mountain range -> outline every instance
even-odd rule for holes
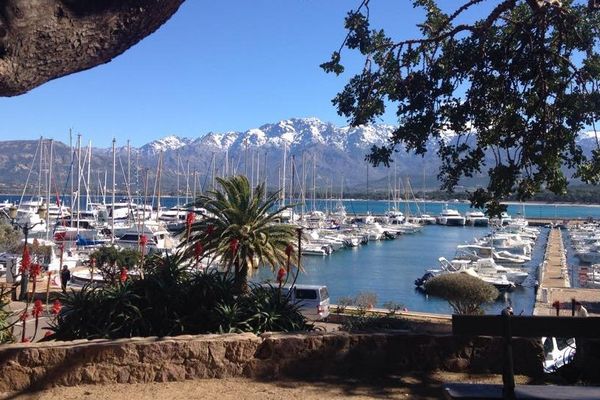
[[[270,189],[278,189],[282,180],[285,153],[286,186],[288,191],[293,179],[295,193],[305,184],[308,193],[312,191],[314,173],[314,184],[319,192],[366,191],[368,179],[370,190],[384,191],[395,185],[400,187],[407,177],[415,190],[440,188],[437,176],[440,164],[436,152],[438,143],[430,142],[427,154],[423,157],[400,151],[391,167],[368,168],[364,158],[372,146],[384,144],[395,127],[388,125],[370,125],[355,127],[339,127],[315,118],[293,118],[243,131],[211,132],[193,138],[170,135],[136,148],[119,147],[115,150],[117,191],[126,192],[126,176],[131,176],[131,192],[155,193],[159,157],[162,161],[160,185],[162,193],[174,193],[179,185],[180,193],[210,188],[213,175],[241,173],[249,176],[254,183],[265,180]],[[40,141],[0,141],[0,193],[20,193],[27,186],[26,193],[37,193],[40,183],[47,181],[50,143],[46,139],[40,149]],[[87,148],[82,148],[79,159],[77,149],[73,150],[73,163],[74,187],[77,187],[78,165],[82,166],[82,188],[90,187],[93,194],[112,187],[112,148],[93,148],[88,182],[88,163]],[[54,140],[52,147],[52,193],[66,193],[70,192],[72,154],[70,147]],[[482,174],[463,182],[467,187],[486,183],[486,176]],[[579,141],[584,148],[595,145],[595,138],[584,133]]]

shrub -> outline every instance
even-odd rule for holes
[[[50,339],[63,340],[105,338],[123,338],[135,336],[171,336],[185,334],[236,332],[294,331],[311,329],[296,305],[291,303],[288,297],[280,296],[276,288],[254,287],[246,295],[233,296],[235,283],[233,277],[213,271],[190,273],[180,264],[181,257],[151,258],[143,278],[104,287],[83,287],[81,291],[74,291],[62,296],[63,310],[49,328],[54,333]]]
[[[337,302],[337,307],[335,312],[340,314],[345,312],[346,308],[355,304],[355,300],[352,297],[346,296],[342,297],[340,297]]]
[[[393,301],[388,301],[384,303],[383,302],[383,307],[387,309],[388,310],[390,315],[393,315],[398,311],[404,308],[404,305],[397,303]]]
[[[456,314],[478,314],[482,313],[481,305],[495,300],[499,294],[498,290],[492,285],[487,283],[476,277],[461,273],[452,273],[436,276],[427,281],[425,285],[425,290],[427,294],[446,299]]]
[[[112,284],[116,284],[118,282],[120,273],[120,268],[123,267],[129,270],[139,264],[141,255],[137,250],[129,249],[119,249],[113,246],[108,247],[102,247],[95,251],[90,255],[90,259],[94,259],[96,263],[96,267],[98,271],[102,276],[105,282]]]
[[[13,314],[10,310],[9,306],[10,302],[9,298],[10,294],[10,289],[3,287],[0,290],[0,344],[10,343],[13,342],[13,336],[10,329],[12,326],[12,324],[8,322]]]
[[[407,326],[406,322],[401,319],[389,316],[373,316],[364,315],[356,317],[347,318],[343,323],[339,330],[351,332],[363,331],[371,331],[390,330],[405,329]]]
[[[354,302],[356,306],[359,313],[364,313],[368,310],[374,307],[377,302],[377,296],[375,293],[367,292],[360,292],[356,297]]]

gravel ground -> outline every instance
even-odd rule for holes
[[[312,400],[323,399],[438,399],[442,398],[442,386],[444,382],[470,382],[501,383],[501,375],[470,375],[439,372],[427,375],[408,375],[368,381],[329,379],[317,381],[284,380],[268,382],[238,378],[214,379],[162,383],[134,384],[86,385],[72,387],[57,387],[35,392],[4,393],[0,398],[4,400],[15,399],[69,400],[84,399],[131,400],[135,399],[180,400],[203,399],[235,400],[242,399],[253,400],[292,399]],[[517,382],[526,383],[527,377],[518,377]]]

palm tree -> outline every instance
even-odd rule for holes
[[[220,189],[214,190],[198,197],[193,205],[206,209],[207,213],[201,220],[192,224],[186,232],[187,238],[182,245],[188,258],[200,255],[211,258],[219,257],[227,272],[233,271],[237,295],[248,291],[248,268],[260,265],[267,265],[274,269],[285,265],[291,250],[297,255],[295,246],[296,228],[289,224],[277,223],[282,214],[289,206],[277,208],[278,193],[271,194],[265,201],[265,185],[260,183],[252,192],[248,179],[244,176],[234,176],[227,178],[217,178]]]

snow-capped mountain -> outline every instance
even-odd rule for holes
[[[393,183],[393,177],[409,178],[415,188],[440,188],[437,179],[440,163],[436,153],[437,143],[434,139],[428,142],[428,153],[423,157],[401,151],[395,153],[392,168],[378,167],[368,167],[365,158],[372,146],[385,144],[395,127],[387,125],[373,125],[354,127],[339,127],[315,118],[294,118],[242,131],[210,132],[191,138],[183,138],[173,135],[166,136],[137,148],[131,148],[132,157],[127,158],[127,147],[118,147],[117,181],[122,187],[125,179],[123,171],[128,171],[132,179],[131,190],[140,190],[143,175],[147,173],[151,183],[156,175],[157,159],[161,153],[163,158],[161,175],[162,191],[174,191],[179,180],[181,191],[196,184],[205,188],[212,179],[212,175],[243,173],[251,177],[253,182],[266,181],[270,189],[277,189],[282,182],[284,154],[288,156],[286,160],[286,173],[288,183],[293,173],[297,192],[306,183],[307,190],[312,187],[313,171],[315,184],[318,188],[339,191],[343,180],[346,190],[362,190],[366,189],[367,167],[371,189],[387,190]],[[0,192],[21,190],[36,151],[37,141],[0,141]],[[97,185],[106,172],[110,183],[112,170],[112,150],[98,147],[93,152],[91,165],[92,175],[97,177],[91,185]],[[71,160],[69,147],[55,140],[54,145],[54,182],[65,182],[69,175]],[[580,134],[579,142],[586,154],[597,144],[593,131]],[[485,172],[465,183],[469,186],[486,183],[487,177]],[[452,140],[452,133],[443,134],[443,140]],[[133,164],[126,169],[128,158]]]
[[[156,153],[163,152],[171,150],[176,150],[189,144],[194,140],[187,138],[181,138],[177,136],[173,135],[169,135],[164,137],[160,139],[155,140],[141,147],[139,150],[142,153]]]

